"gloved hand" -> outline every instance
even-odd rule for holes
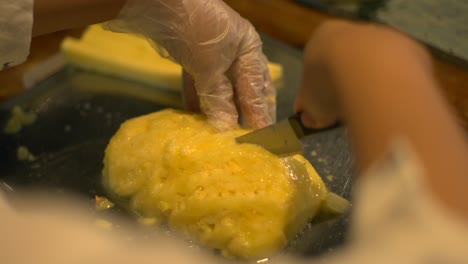
[[[251,24],[220,0],[128,0],[117,19],[106,24],[109,30],[141,34],[166,50],[171,58],[182,65],[185,71],[184,93],[186,106],[191,110],[200,110],[207,115],[211,123],[221,130],[236,127],[239,120],[238,111],[250,128],[259,128],[275,122],[276,106],[276,91],[269,75],[266,58],[262,52],[262,42]]]

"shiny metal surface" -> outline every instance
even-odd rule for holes
[[[236,138],[237,143],[247,143],[259,145],[276,155],[281,156],[286,156],[303,153],[303,149],[302,145],[290,123],[288,119],[286,119],[281,121],[274,125],[269,126],[252,132]]]

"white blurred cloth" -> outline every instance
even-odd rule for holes
[[[377,263],[382,264],[427,263],[468,263],[468,223],[458,215],[447,209],[431,191],[426,182],[424,169],[407,143],[401,141],[394,145],[383,160],[375,164],[363,174],[357,185],[356,192],[354,219],[351,233],[350,244],[340,252],[322,263]]]
[[[397,144],[384,159],[368,170],[357,186],[354,217],[351,238],[346,247],[322,258],[305,260],[284,258],[280,257],[272,263],[326,263],[330,264],[345,263],[468,263],[468,224],[452,212],[443,207],[431,193],[424,180],[424,172],[417,159],[406,144]],[[22,202],[30,202],[29,206],[12,206],[3,198],[0,203],[1,224],[0,229],[0,259],[2,264],[19,263],[45,263],[49,264],[72,263],[220,263],[220,260],[193,250],[183,243],[170,240],[162,235],[159,240],[142,242],[130,241],[120,232],[104,232],[93,225],[93,215],[79,207],[62,200],[58,206],[44,207],[27,199]],[[57,205],[57,200],[50,203]]]
[[[31,38],[32,38],[33,12],[33,0],[1,0],[0,3],[0,70],[12,66],[17,65],[25,61],[29,54]]]

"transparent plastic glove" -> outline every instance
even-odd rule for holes
[[[207,115],[211,123],[221,130],[236,127],[239,120],[239,112],[249,128],[258,128],[274,123],[276,114],[275,97],[276,91],[270,77],[267,66],[267,60],[262,51],[262,43],[257,33],[251,24],[220,0],[129,0],[117,19],[108,23],[107,28],[114,31],[142,34],[153,42],[163,47],[171,58],[182,65],[185,71],[184,76],[184,90],[185,102],[189,110],[200,110]]]

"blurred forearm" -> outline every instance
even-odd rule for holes
[[[468,148],[465,135],[459,127],[448,105],[444,100],[433,76],[430,56],[422,46],[404,35],[384,27],[366,24],[355,24],[342,22],[330,26],[322,30],[311,45],[314,58],[308,58],[317,63],[305,66],[323,70],[321,77],[314,79],[320,81],[314,95],[320,97],[313,100],[327,102],[324,107],[333,114],[324,118],[342,118],[348,126],[351,139],[357,155],[359,166],[364,169],[383,157],[395,139],[402,138],[409,142],[420,159],[428,177],[429,186],[445,204],[468,216],[468,207],[465,188],[468,184],[466,173],[468,169]],[[311,80],[304,85],[309,86],[317,85]],[[311,115],[315,112],[320,115],[320,111],[312,108]],[[321,88],[334,90],[322,92]],[[303,85],[302,90],[308,89]]]
[[[42,0],[34,0],[34,13],[33,36],[36,36],[53,32],[66,29],[80,27],[113,19],[116,17],[126,1],[124,0]]]

